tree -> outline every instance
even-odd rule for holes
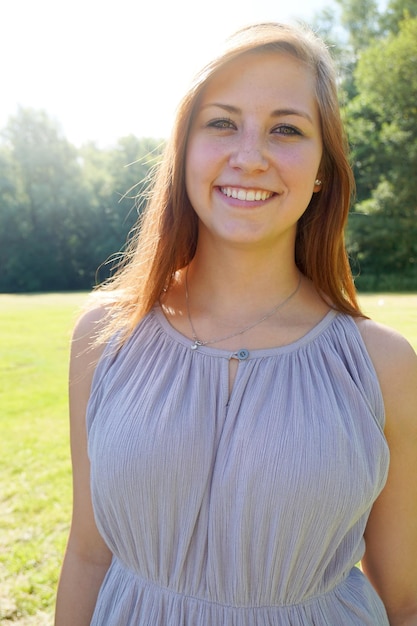
[[[336,0],[341,8],[341,24],[347,31],[349,38],[349,42],[356,58],[362,50],[367,48],[372,41],[378,34],[378,22],[379,14],[376,0]]]
[[[139,140],[133,136],[122,138],[112,150],[101,150],[90,143],[79,151],[63,137],[57,124],[42,111],[21,108],[9,121],[0,138],[0,261],[2,270],[0,274],[0,291],[28,291],[89,289],[95,284],[97,269],[122,248],[144,202],[143,198],[136,200],[137,192],[145,192],[149,171],[162,150],[159,141],[148,139]],[[107,264],[98,278],[106,278],[110,268]]]
[[[114,261],[117,257],[146,202],[146,192],[149,182],[149,173],[161,154],[162,144],[154,139],[139,139],[132,135],[120,139],[114,148],[106,151],[100,150],[91,143],[81,150],[84,180],[88,188],[90,199],[90,208],[89,212],[90,230],[86,236],[89,241],[90,251],[94,256],[95,261],[89,261],[88,265],[98,270],[96,279],[100,281],[108,277]]]
[[[379,21],[381,33],[386,34],[390,33],[395,34],[399,33],[401,23],[404,19],[417,17],[417,4],[415,0],[391,0],[388,4],[386,12],[382,14]]]
[[[414,289],[417,285],[417,76],[417,18],[408,18],[399,23],[399,30],[373,42],[360,56],[355,74],[358,95],[347,107],[349,133],[353,148],[353,160],[358,186],[358,200],[349,230],[349,247],[357,254],[363,273],[380,277],[395,274],[402,274],[404,285]]]
[[[23,270],[22,257],[19,253],[21,245],[22,234],[27,228],[27,220],[23,214],[21,208],[25,200],[24,190],[19,176],[20,172],[18,166],[14,160],[10,150],[1,144],[0,149],[0,269],[0,285],[12,284],[11,277],[19,274]]]
[[[58,126],[42,112],[21,108],[15,117],[11,118],[2,135],[3,142],[2,153],[8,164],[8,181],[13,180],[18,193],[18,207],[14,216],[6,209],[10,205],[4,185],[1,194],[1,219],[4,229],[1,234],[0,248],[9,250],[8,262],[0,278],[1,290],[43,290],[47,284],[49,289],[72,289],[69,242],[76,231],[76,215],[83,201],[82,194],[78,193],[82,187],[80,170],[75,150],[60,133]]]

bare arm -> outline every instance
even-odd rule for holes
[[[417,356],[405,340],[394,332],[365,321],[361,330],[376,368],[383,393],[386,412],[386,425],[385,432],[390,450],[391,460],[387,484],[374,505],[365,533],[366,551],[362,564],[364,571],[381,597],[386,607],[391,626],[417,626]]]
[[[69,388],[71,451],[73,471],[73,513],[70,533],[59,584],[56,607],[55,626],[86,626],[90,624],[100,586],[110,563],[111,554],[97,530],[94,519],[90,490],[90,470],[87,452],[87,441],[85,417],[94,369],[102,350],[88,347],[103,315],[102,311],[97,310],[88,313],[80,320],[74,332],[70,363],[70,380]]]

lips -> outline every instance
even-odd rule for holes
[[[246,189],[238,187],[220,187],[220,190],[225,196],[248,202],[259,201],[264,201],[268,199],[274,195],[274,192],[258,189]]]

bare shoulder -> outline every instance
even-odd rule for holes
[[[368,351],[378,373],[384,374],[386,371],[392,375],[404,368],[413,370],[417,365],[417,355],[406,338],[397,331],[387,326],[378,323],[372,320],[360,318],[357,322],[358,327]]]
[[[73,333],[71,347],[70,374],[70,384],[78,382],[82,379],[86,380],[88,386],[91,381],[95,367],[101,356],[106,344],[97,342],[97,337],[100,330],[106,319],[107,312],[105,307],[101,306],[85,312],[81,315],[76,324]]]
[[[96,336],[105,320],[107,314],[107,310],[105,306],[98,306],[84,312],[78,319],[75,326],[72,339],[76,342],[82,342],[88,345],[92,345]]]
[[[376,371],[380,384],[384,399],[387,415],[392,426],[392,419],[399,421],[406,420],[412,420],[414,427],[417,423],[417,355],[408,341],[396,330],[367,319],[360,319],[356,322]]]

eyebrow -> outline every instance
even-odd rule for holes
[[[299,109],[289,108],[284,108],[282,109],[277,109],[272,111],[271,116],[273,117],[292,116],[290,115],[302,117],[306,119],[313,125],[313,120],[311,116],[308,112]],[[232,114],[241,114],[242,110],[236,106],[220,103],[215,102],[211,103],[208,103],[201,108],[204,109],[211,107],[217,107],[222,109]]]

